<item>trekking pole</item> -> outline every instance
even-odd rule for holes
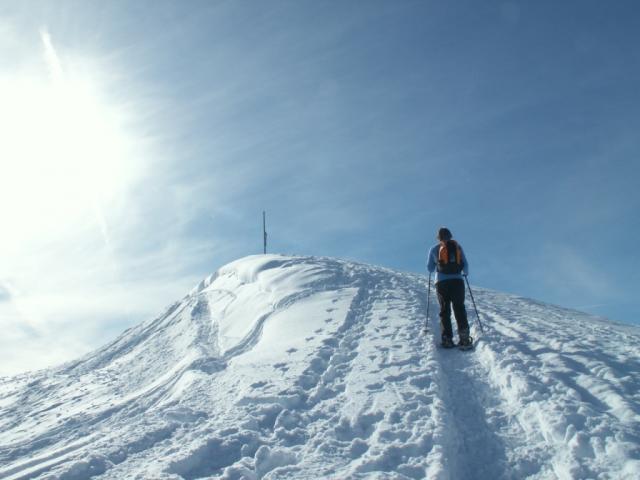
[[[480,328],[481,332],[484,333],[483,325],[482,325],[478,312],[476,305],[471,288],[470,287],[468,280],[467,275],[464,275],[470,295],[472,300]]]
[[[431,280],[431,273],[429,273],[428,286],[428,291],[427,308],[426,315],[425,326],[423,330],[425,334],[428,333],[429,312],[430,300]]]

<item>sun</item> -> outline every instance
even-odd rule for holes
[[[44,234],[63,229],[91,215],[105,229],[103,211],[131,180],[134,168],[130,153],[130,140],[123,127],[122,112],[102,100],[95,79],[75,73],[73,68],[64,69],[47,34],[43,33],[44,58],[48,70],[46,75],[25,74],[0,76],[0,130],[2,137],[0,144],[0,216],[6,229],[13,232],[16,241],[23,241],[31,235]]]

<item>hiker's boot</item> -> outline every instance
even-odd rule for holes
[[[473,339],[471,336],[467,335],[460,338],[458,345],[461,349],[469,349],[473,348]]]
[[[443,336],[441,342],[441,346],[444,348],[452,348],[455,346],[452,340],[452,338],[447,336]]]

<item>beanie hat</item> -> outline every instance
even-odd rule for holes
[[[441,241],[447,241],[452,239],[452,235],[449,229],[445,227],[441,227],[438,231],[438,234],[437,238]]]

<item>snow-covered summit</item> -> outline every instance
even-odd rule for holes
[[[607,478],[640,478],[640,329],[613,324],[584,314],[478,288],[473,290],[486,331],[471,330],[478,343],[473,353],[437,349],[437,313],[432,296],[429,335],[422,334],[427,304],[426,277],[335,259],[262,255],[244,258],[219,269],[159,317],[128,330],[114,342],[77,361],[54,369],[0,379],[0,479],[131,479],[251,479],[388,478],[392,479]]]

